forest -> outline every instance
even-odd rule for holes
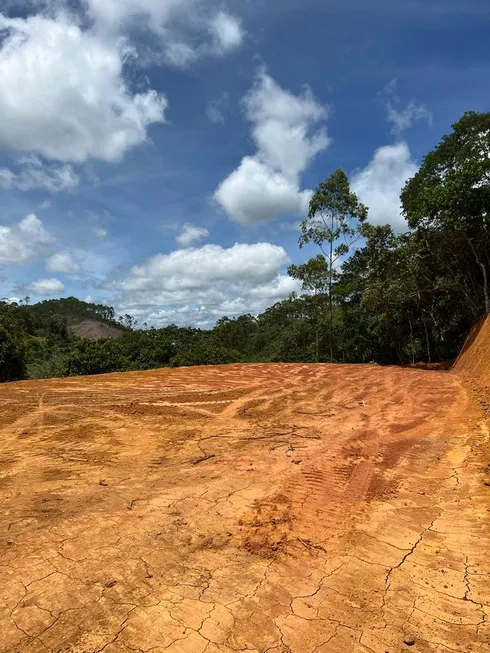
[[[434,363],[455,358],[471,325],[490,311],[490,113],[467,112],[424,158],[418,171],[401,190],[401,205],[409,229],[399,235],[389,226],[370,223],[369,209],[351,192],[347,175],[340,168],[320,183],[311,200],[308,214],[302,222],[298,245],[315,244],[319,254],[300,265],[290,265],[288,273],[301,281],[303,293],[275,304],[258,316],[222,317],[210,331],[190,327],[138,328],[130,314],[117,318],[113,308],[79,301],[74,297],[31,304],[28,300],[17,303],[0,301],[0,381],[91,374],[172,366],[258,362],[328,362],[393,364]],[[93,341],[76,337],[71,326],[86,319],[113,325],[118,337]]]

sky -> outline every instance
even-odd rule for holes
[[[142,323],[159,327],[172,323],[209,328],[223,315],[257,314],[301,288],[287,274],[287,266],[317,254],[313,247],[298,248],[298,223],[306,216],[311,193],[322,180],[341,166],[348,173],[352,188],[369,208],[370,222],[391,225],[399,232],[406,228],[398,200],[405,181],[415,174],[422,158],[467,110],[489,110],[490,4],[485,0],[140,0],[0,0],[0,297],[12,299],[29,296],[32,302],[71,296],[114,306],[117,314],[131,313]]]

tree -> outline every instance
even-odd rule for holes
[[[119,319],[119,324],[124,328],[130,331],[134,330],[135,329],[137,325],[137,321],[134,317],[129,314],[125,314],[124,316],[120,316]]]
[[[310,202],[308,216],[301,224],[302,234],[299,239],[300,248],[309,243],[314,243],[320,248],[326,264],[325,279],[328,303],[330,342],[330,361],[333,362],[334,354],[334,328],[333,287],[335,276],[335,270],[341,258],[348,254],[354,244],[360,236],[359,227],[367,218],[367,209],[350,190],[349,182],[346,173],[339,169],[319,184]],[[292,269],[293,274],[303,274],[303,284],[315,285],[321,277],[321,268],[320,261],[317,257],[316,263],[310,265],[312,275],[311,281],[307,281],[306,269]]]
[[[9,312],[1,312],[0,319],[0,382],[22,379],[25,375],[26,357],[23,335]]]
[[[303,290],[316,296],[323,295],[327,292],[331,281],[330,276],[330,268],[324,255],[320,254],[304,263],[300,265],[291,264],[288,268],[288,274],[292,277],[301,281]],[[323,314],[321,302],[315,302],[313,311],[315,324],[315,361],[319,363],[319,331]],[[332,340],[332,333],[330,333],[330,340]]]
[[[452,234],[453,248],[467,248],[480,270],[483,300],[486,313],[490,312],[489,276],[490,268],[489,250],[490,246],[490,113],[467,112],[454,126],[452,133],[443,137],[439,144],[424,157],[421,167],[414,177],[406,183],[401,196],[404,213],[411,228],[422,229],[435,229]]]

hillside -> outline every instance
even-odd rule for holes
[[[76,324],[70,324],[69,329],[74,335],[80,338],[93,341],[97,341],[103,339],[117,339],[121,337],[124,332],[121,328],[107,322],[91,320],[84,320]]]
[[[69,371],[69,362],[80,343],[110,339],[116,340],[133,327],[133,320],[127,315],[116,320],[114,310],[110,307],[81,301],[73,297],[44,301],[31,305],[27,300],[16,303],[0,301],[0,381],[6,381],[22,378],[41,378],[67,375]]]

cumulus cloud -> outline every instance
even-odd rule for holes
[[[219,187],[215,196],[228,215],[241,224],[247,224],[269,220],[282,215],[297,214],[303,214],[307,211],[312,192],[307,190],[301,192],[297,181],[289,178],[280,172],[276,172],[267,165],[254,157],[244,157],[239,166]]]
[[[283,215],[304,213],[312,192],[300,189],[301,175],[308,167],[315,156],[329,145],[329,140],[325,127],[317,127],[327,119],[327,110],[317,100],[308,88],[299,96],[281,88],[265,71],[261,71],[253,87],[243,100],[247,118],[252,124],[252,136],[257,148],[255,155],[244,157],[238,167],[219,185],[214,197],[231,218],[242,224],[246,224],[269,220]]]
[[[0,147],[16,151],[32,151],[46,158],[67,162],[83,163],[91,158],[113,161],[120,160],[129,149],[146,141],[148,125],[164,121],[164,113],[167,103],[165,97],[152,90],[132,95],[123,77],[123,66],[131,53],[123,40],[107,41],[94,32],[82,30],[63,15],[52,18],[41,14],[22,18],[8,18],[0,13],[0,28],[3,32],[0,54],[0,77],[2,81],[2,92],[0,96]]]
[[[276,275],[279,268],[287,262],[287,254],[282,247],[268,243],[246,244],[237,244],[227,249],[213,243],[200,248],[177,250],[168,254],[158,254],[146,260],[143,264],[135,266],[131,269],[131,277],[123,281],[122,288],[130,290],[190,290],[204,288],[213,283],[239,283],[245,279],[252,284],[264,283],[272,280]]]
[[[82,267],[76,262],[68,251],[62,251],[54,254],[47,259],[46,264],[46,271],[54,273],[59,273],[69,275],[74,275],[78,274],[82,271]]]
[[[0,168],[0,188],[6,189],[17,188],[23,191],[37,189],[41,189],[53,192],[67,191],[75,188],[79,182],[79,177],[70,165],[60,165],[43,163],[37,156],[28,156],[20,158],[17,162],[20,170],[16,172],[8,168]]]
[[[22,264],[39,257],[43,256],[49,248],[54,242],[53,236],[47,232],[42,223],[34,214],[30,214],[18,223],[10,226],[0,226],[0,264]]]
[[[364,169],[355,172],[352,179],[352,189],[369,209],[369,221],[375,224],[391,224],[396,230],[401,231],[406,230],[406,222],[401,212],[400,195],[406,181],[414,175],[418,168],[417,164],[413,161],[408,144],[404,141],[395,144],[382,147],[376,151],[372,159]]]
[[[106,288],[118,292],[115,302],[119,307],[152,324],[161,324],[173,322],[191,323],[210,326],[222,315],[238,315],[248,312],[259,312],[273,302],[282,299],[299,290],[298,283],[281,272],[288,260],[288,256],[283,248],[269,243],[237,244],[227,249],[217,245],[206,245],[200,248],[177,250],[169,254],[159,254],[132,268],[129,275],[122,279],[106,284]]]
[[[0,149],[28,155],[31,161],[17,169],[16,165],[0,168],[0,188],[27,190],[40,189],[56,192],[72,189],[79,183],[79,176],[69,164],[82,164],[93,158],[113,163],[120,161],[129,150],[148,141],[148,130],[151,125],[165,122],[166,96],[151,89],[134,92],[127,75],[127,66],[135,61],[184,67],[201,57],[223,55],[240,46],[244,35],[240,19],[225,11],[221,2],[214,0],[204,4],[197,0],[83,0],[76,4],[68,0],[35,0],[30,8],[39,12],[12,18],[0,12],[0,78],[3,82],[0,97]],[[53,160],[66,165],[53,165]]]
[[[42,279],[16,287],[15,291],[23,294],[39,296],[50,296],[63,294],[65,289],[64,283],[55,278],[48,278],[46,279]]]
[[[191,244],[209,236],[209,231],[205,228],[194,226],[189,224],[185,224],[182,228],[181,232],[177,235],[176,240],[178,244],[184,247],[189,247]]]

